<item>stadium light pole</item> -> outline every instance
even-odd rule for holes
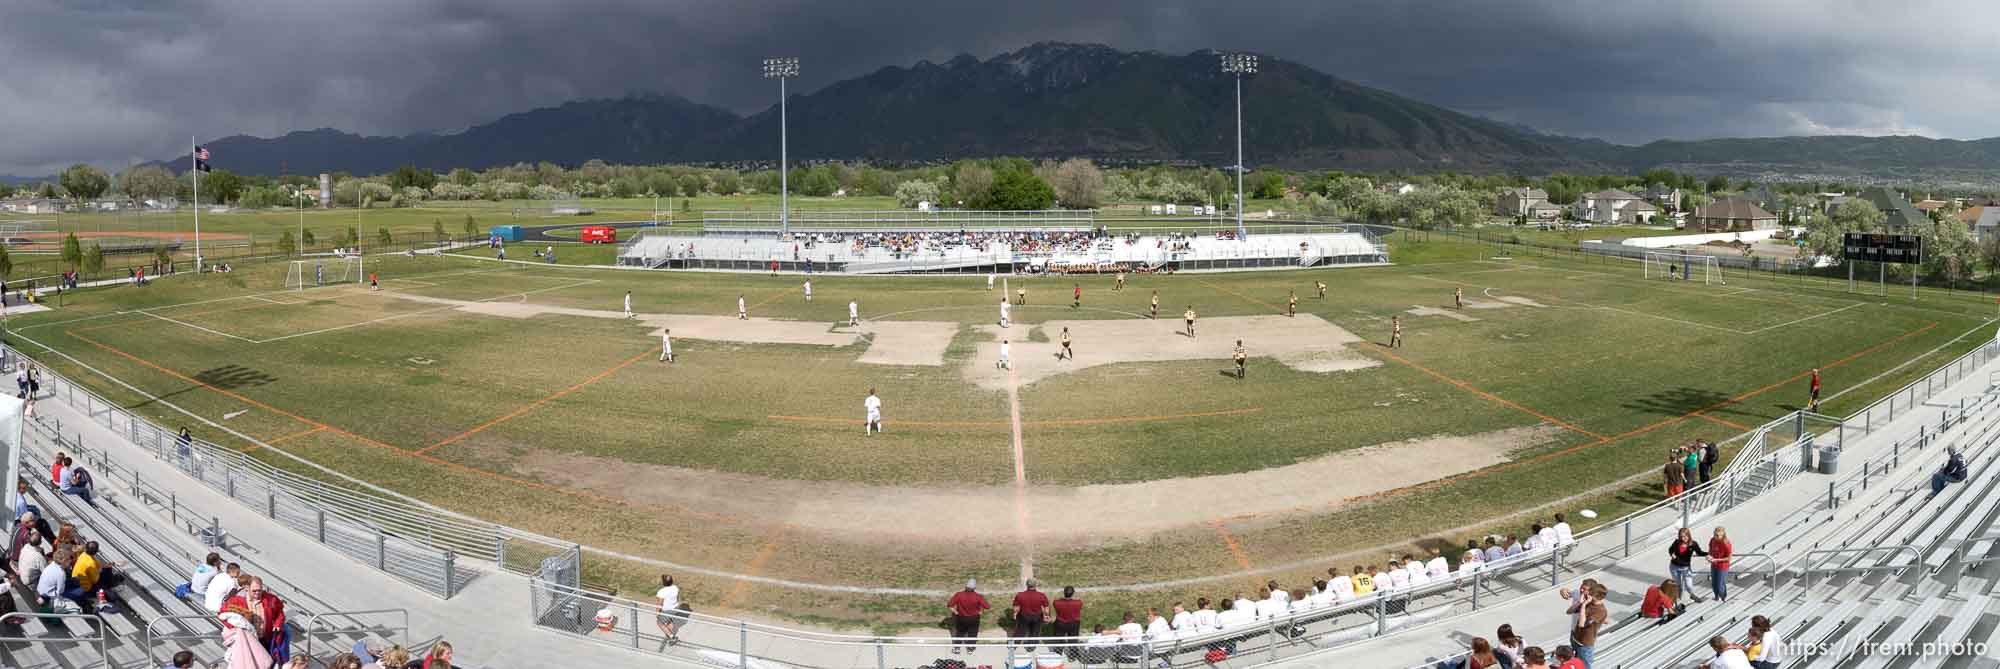
[[[1236,163],[1233,167],[1237,177],[1236,219],[1239,239],[1247,239],[1247,230],[1244,223],[1244,208],[1247,204],[1244,198],[1244,174],[1242,122],[1242,85],[1243,77],[1256,74],[1258,57],[1254,54],[1238,53],[1224,53],[1220,55],[1221,71],[1235,77],[1236,109]]]
[[[799,59],[795,57],[786,58],[768,58],[763,61],[763,77],[779,79],[780,87],[781,162],[780,166],[781,186],[781,238],[788,234],[789,217],[788,198],[788,144],[786,87],[785,80],[799,75]]]

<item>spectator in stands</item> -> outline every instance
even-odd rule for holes
[[[352,653],[342,653],[337,655],[326,665],[327,669],[363,669],[364,665],[358,656]]]
[[[41,533],[38,529],[42,522],[37,511],[31,511],[18,516],[9,544],[8,560],[13,563],[19,560],[22,547],[27,545],[27,541],[31,537],[39,538]]]
[[[1488,640],[1482,637],[1473,637],[1470,643],[1471,652],[1466,658],[1463,664],[1463,669],[1490,669],[1501,666],[1501,662],[1494,652]]]
[[[1310,606],[1314,608],[1321,608],[1331,606],[1340,601],[1337,594],[1325,580],[1315,578],[1313,589],[1308,595]]]
[[[178,585],[174,591],[177,598],[185,599],[195,593],[206,594],[207,588],[210,582],[223,568],[223,562],[219,554],[211,551],[195,568],[191,574],[188,582]]]
[[[1054,617],[1053,636],[1074,640],[1080,638],[1081,626],[1081,613],[1083,609],[1083,602],[1075,596],[1075,587],[1065,585],[1061,597],[1050,604]]]
[[[1524,548],[1516,535],[1510,534],[1507,537],[1507,545],[1505,555],[1508,557],[1516,556],[1524,552]]]
[[[33,584],[40,575],[49,562],[49,554],[43,550],[40,534],[31,532],[27,536],[23,549],[18,552],[18,561],[14,564],[13,573],[17,581],[24,585]]]
[[[181,464],[185,469],[192,455],[192,438],[191,433],[187,427],[182,426],[176,438],[176,452]]]
[[[1524,648],[1521,654],[1521,661],[1517,666],[1527,669],[1550,669],[1545,651],[1537,645]]]
[[[38,513],[39,509],[30,504],[27,500],[28,484],[27,480],[23,478],[18,480],[13,496],[12,505],[15,512],[15,518],[17,523],[24,514]]]
[[[1185,608],[1181,602],[1177,601],[1172,605],[1172,616],[1170,620],[1170,627],[1180,636],[1186,636],[1194,634],[1193,614]]]
[[[1284,616],[1288,611],[1285,593],[1281,590],[1274,591],[1268,588],[1260,588],[1259,593],[1259,599],[1254,606],[1254,613],[1257,620],[1266,621],[1275,619]]]
[[[1558,546],[1565,546],[1569,544],[1574,543],[1575,539],[1570,525],[1566,522],[1564,514],[1557,512],[1554,516],[1555,523],[1552,528],[1556,536],[1556,542]]]
[[[191,651],[183,650],[175,653],[172,657],[170,662],[165,669],[191,669],[194,665],[194,655]],[[329,665],[329,669],[334,669],[336,665]]]
[[[65,596],[80,602],[88,601],[94,595],[101,601],[106,598],[106,593],[120,581],[111,563],[101,559],[98,542],[92,541],[85,544],[75,556],[70,575],[74,585],[72,590],[65,592]]]
[[[1670,566],[1670,573],[1683,592],[1689,594],[1690,599],[1699,600],[1693,597],[1690,577],[1691,561],[1694,556],[1706,556],[1707,552],[1692,537],[1691,530],[1684,527],[1679,529],[1676,540],[1669,546]]]
[[[1747,653],[1750,664],[1756,669],[1776,669],[1783,661],[1784,641],[1773,632],[1771,621],[1766,616],[1757,615],[1752,617],[1749,638],[1751,648]]]
[[[1143,638],[1149,641],[1169,640],[1173,638],[1173,631],[1170,624],[1165,617],[1161,616],[1157,608],[1148,608],[1147,613],[1147,623]]]
[[[660,650],[669,645],[677,645],[679,627],[685,623],[688,617],[680,597],[680,588],[676,585],[672,576],[667,574],[660,574],[661,587],[656,593],[657,614],[656,623],[664,636]]]
[[[1489,536],[1485,538],[1485,553],[1483,562],[1488,563],[1494,563],[1500,561],[1506,557],[1506,553],[1504,547],[1500,546],[1494,537]]]
[[[1012,603],[1010,617],[1014,623],[1012,631],[1015,638],[1026,639],[1039,638],[1042,634],[1042,627],[1049,605],[1049,601],[1045,594],[1039,591],[1035,579],[1027,579],[1024,584],[1024,589],[1017,593]],[[1031,643],[1025,648],[1031,652],[1036,647]]]
[[[286,628],[286,615],[284,602],[274,594],[267,591],[261,577],[243,576],[238,581],[244,584],[238,594],[230,598],[224,606],[224,611],[248,611],[246,618],[250,620],[258,641],[278,663],[289,659],[289,637]]]
[[[1684,448],[1682,457],[1683,463],[1683,477],[1687,485],[1694,485],[1699,480],[1698,475],[1700,456],[1698,442]]]
[[[1707,555],[1711,566],[1712,590],[1717,603],[1725,602],[1727,598],[1728,573],[1730,566],[1730,559],[1733,554],[1733,547],[1724,528],[1716,527],[1709,542]]]
[[[1430,584],[1429,570],[1424,562],[1406,555],[1404,563],[1411,587],[1420,587]]]
[[[52,461],[51,470],[50,483],[59,485],[62,481],[61,472],[68,460],[64,452],[58,451],[55,455]]]
[[[1719,449],[1712,441],[1704,440],[1698,440],[1697,445],[1699,452],[1699,481],[1704,484],[1710,481],[1713,467],[1719,460]]]
[[[973,650],[980,630],[980,619],[984,611],[991,608],[986,599],[976,591],[976,580],[968,579],[963,590],[955,594],[948,600],[947,608],[952,617],[954,643],[952,653],[957,654]]]
[[[1399,591],[1408,588],[1410,584],[1408,571],[1402,568],[1401,564],[1392,559],[1388,564],[1387,578],[1391,589]],[[1378,576],[1378,588],[1381,584],[1381,580]]]
[[[1328,572],[1331,577],[1328,586],[1335,598],[1336,603],[1355,599],[1357,595],[1353,580],[1348,575],[1339,572],[1337,568],[1329,568]]]
[[[1120,641],[1120,636],[1116,631],[1108,630],[1102,625],[1096,625],[1093,629],[1093,634],[1085,641],[1085,647],[1080,654],[1084,656],[1083,661],[1092,665],[1110,662],[1114,653],[1113,649]]]
[[[1198,597],[1196,602],[1197,608],[1191,615],[1192,633],[1199,635],[1206,634],[1217,631],[1219,615],[1212,606],[1209,597]]]
[[[1358,565],[1353,568],[1353,574],[1351,581],[1355,597],[1365,597],[1370,595],[1374,592],[1375,588],[1372,576],[1366,572],[1364,567]]]
[[[1561,545],[1560,538],[1553,526],[1536,525],[1541,528],[1536,531],[1539,545],[1543,548],[1548,549],[1552,549]]]
[[[225,604],[238,588],[243,577],[238,563],[230,562],[225,567],[222,572],[212,579],[203,594],[204,600],[204,610],[220,612]]]
[[[1246,610],[1233,608],[1219,613],[1216,627],[1218,631],[1225,631],[1242,630],[1256,625],[1254,614]],[[1219,642],[1218,647],[1233,655],[1236,650],[1236,640],[1232,638]]]
[[[1555,648],[1553,655],[1557,665],[1556,669],[1588,669],[1588,665],[1582,660],[1576,657],[1573,649],[1567,645],[1560,645]]]
[[[377,656],[376,661],[367,665],[366,669],[405,669],[412,663],[409,651],[398,645],[394,645],[384,650]]]
[[[1532,523],[1530,529],[1529,536],[1524,545],[1525,551],[1533,551],[1548,547],[1543,541],[1542,534],[1544,527],[1539,523]]]
[[[1662,469],[1664,484],[1665,496],[1670,499],[1680,495],[1685,489],[1685,473],[1677,452],[1673,452],[1668,455],[1666,463]]]
[[[1431,556],[1426,565],[1427,575],[1433,580],[1442,580],[1450,576],[1451,568],[1449,562],[1442,554],[1440,549],[1434,548],[1431,551]]]
[[[1506,656],[1501,660],[1503,664],[1520,667],[1523,663],[1526,648],[1523,641],[1514,631],[1511,624],[1501,624],[1496,631],[1496,638],[1495,653]]]
[[[1268,580],[1265,588],[1274,596],[1282,602],[1289,602],[1289,592],[1281,588],[1276,580]]]
[[[1240,592],[1235,594],[1233,602],[1231,604],[1231,610],[1240,611],[1255,617],[1255,603],[1248,599]]]
[[[79,545],[78,535],[73,524],[65,522],[60,524],[59,528],[55,536],[51,551],[66,546],[75,546]]]
[[[77,496],[89,505],[94,506],[94,482],[88,472],[83,467],[75,465],[69,459],[65,457],[59,485],[63,493]]]
[[[222,624],[222,640],[227,650],[227,669],[264,669],[273,666],[274,662],[267,651],[256,639],[253,630],[253,625],[246,611],[236,610],[229,610],[221,613],[219,617]]]
[[[1967,467],[1959,451],[1955,447],[1948,449],[1948,459],[1942,468],[1931,477],[1931,498],[1940,493],[1951,483],[1962,482],[1968,477]]]
[[[448,642],[441,640],[433,645],[421,664],[421,669],[452,669],[451,659],[453,654],[453,648]]]
[[[1134,614],[1128,611],[1123,614],[1121,623],[1117,630],[1120,641],[1128,644],[1137,643],[1143,640],[1145,631],[1143,626],[1136,622]]]
[[[1571,645],[1576,656],[1586,669],[1592,666],[1594,655],[1594,648],[1599,633],[1609,617],[1604,602],[1607,591],[1603,584],[1593,584],[1583,599],[1578,622],[1571,630]]]
[[[35,590],[37,597],[36,603],[38,611],[45,613],[57,611],[67,581],[69,553],[65,551],[58,551],[42,569],[37,579]]]
[[[1680,602],[1681,591],[1677,583],[1672,579],[1665,579],[1659,585],[1649,586],[1642,602],[1640,615],[1645,618],[1656,619],[1658,624],[1666,624],[1684,611],[1684,606]]]
[[[1714,651],[1715,655],[1711,660],[1700,665],[1701,669],[1752,669],[1747,657],[1741,647],[1729,643],[1727,639],[1719,635],[1712,637],[1709,641],[1709,645]]]

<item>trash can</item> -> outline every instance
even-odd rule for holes
[[[1823,447],[1818,450],[1818,470],[1820,474],[1832,475],[1837,473],[1840,447]]]
[[[1815,451],[1812,436],[1808,435],[1797,443],[1800,451],[1801,465],[1801,473],[1810,473],[1814,471],[1814,453]]]

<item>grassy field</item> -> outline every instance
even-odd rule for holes
[[[615,246],[558,246],[562,266],[522,266],[459,257],[371,258],[385,292],[353,286],[282,292],[283,264],[70,295],[62,310],[12,318],[12,332],[55,368],[174,426],[186,421],[162,402],[226,424],[267,444],[442,506],[595,546],[684,563],[809,582],[943,588],[970,575],[1005,583],[1021,570],[1018,536],[857,535],[816,526],[825,510],[882,491],[992,490],[1005,506],[1020,450],[1023,480],[1035,495],[1164,481],[1199,519],[1163,530],[1031,546],[1036,575],[1053,583],[1127,583],[1223,574],[1320,556],[1337,565],[1379,562],[1390,548],[1459,543],[1475,529],[1521,529],[1500,519],[1655,468],[1666,448],[1699,437],[1721,440],[1800,406],[1806,369],[1822,367],[1829,393],[1862,386],[1826,407],[1831,414],[1854,409],[1990,337],[1993,306],[1974,294],[1850,296],[1831,284],[1735,275],[1725,287],[1643,280],[1637,264],[1533,257],[1494,261],[1492,246],[1392,237],[1395,267],[1139,277],[1115,293],[1108,278],[1082,278],[1088,309],[1068,308],[1069,280],[1027,279],[1031,306],[1015,310],[1016,323],[1132,319],[1156,289],[1168,315],[1191,303],[1208,319],[1275,314],[1294,289],[1302,311],[1364,339],[1348,349],[1379,364],[1346,372],[1304,372],[1257,355],[1249,380],[1224,377],[1213,359],[1097,365],[1023,384],[1011,395],[969,383],[996,300],[977,277],[815,277],[816,301],[802,301],[796,276],[631,272],[570,266],[607,262]],[[1448,435],[1468,438],[1538,425],[1550,435],[1466,474],[1329,505],[1247,516],[1203,502],[1249,478],[1370,447]],[[656,362],[658,340],[645,325],[573,311],[522,318],[466,312],[463,304],[616,312],[628,290],[639,312],[730,317],[740,295],[758,317],[836,326],[856,299],[869,319],[954,323],[942,366],[858,364],[869,340],[843,346],[681,339],[672,366]],[[690,596],[709,609],[770,611],[817,622],[890,626],[934,620],[935,602],[695,583]],[[1595,508],[1605,520],[1658,499],[1650,484],[1577,498],[1558,508]],[[1104,598],[1096,614],[1253,586],[1263,575],[1222,585]],[[889,398],[891,432],[873,437],[848,424],[869,386]],[[635,565],[595,561],[591,578],[635,589],[650,576]],[[1539,304],[1451,311],[1454,288],[1483,303],[1510,297]],[[199,429],[203,437],[294,467],[262,446]],[[1075,518],[1036,516],[1052,526],[1135,509],[1078,506]],[[1386,349],[1390,316],[1403,318],[1407,347]],[[795,494],[792,504],[750,505],[771,490]],[[100,372],[165,399],[150,402]],[[1315,279],[1333,286],[1324,301],[1310,296]],[[1439,306],[1464,318],[1407,312]],[[1017,447],[1009,412],[1023,421]]]

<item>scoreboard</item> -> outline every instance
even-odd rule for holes
[[[1922,240],[1917,234],[1857,233],[1844,233],[1844,259],[1899,264],[1919,264],[1922,260]]]

